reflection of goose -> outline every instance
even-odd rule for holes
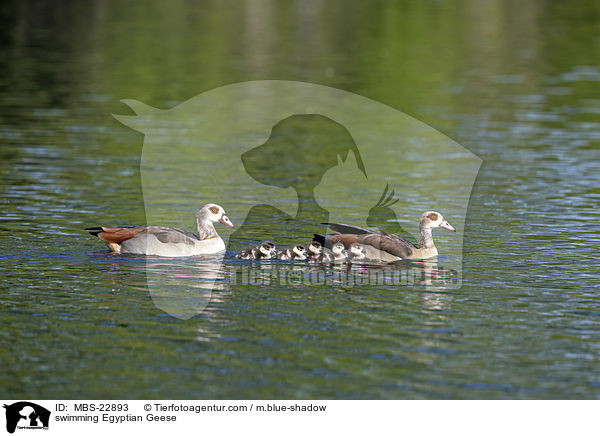
[[[234,227],[221,206],[214,204],[206,204],[196,214],[198,235],[186,231],[173,228],[156,226],[131,226],[109,227],[95,227],[85,229],[91,234],[103,240],[112,251],[118,253],[127,253],[153,255],[172,257],[200,255],[217,253],[225,250],[224,242],[217,233],[213,224],[219,222],[230,227]]]
[[[425,259],[437,256],[438,252],[433,242],[432,235],[432,229],[438,227],[452,231],[456,230],[437,212],[430,211],[422,213],[420,221],[420,231],[419,246],[417,247],[401,237],[396,235],[377,230],[371,230],[344,224],[324,223],[339,234],[326,236],[314,234],[314,239],[329,247],[335,243],[342,243],[346,247],[350,247],[354,243],[361,243],[366,250],[366,257],[370,260],[393,261],[405,259]]]

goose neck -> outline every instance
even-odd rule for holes
[[[421,249],[427,248],[431,248],[435,246],[432,237],[432,231],[430,227],[421,225],[420,227],[420,231],[419,246]]]
[[[197,217],[197,221],[198,235],[200,240],[208,239],[217,236],[217,233],[214,227],[213,223],[207,220],[201,220],[200,217]]]

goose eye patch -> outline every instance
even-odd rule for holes
[[[428,215],[429,219],[433,221],[437,221],[438,219],[438,215],[436,213],[432,213]]]
[[[213,214],[217,214],[219,211],[220,210],[216,207],[212,207],[209,209]]]

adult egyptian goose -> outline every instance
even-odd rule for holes
[[[421,214],[419,247],[396,235],[377,230],[365,229],[345,224],[323,223],[338,234],[325,236],[315,234],[314,239],[327,246],[340,242],[346,247],[350,247],[354,243],[362,244],[366,252],[366,260],[378,260],[387,262],[408,259],[418,260],[431,258],[437,256],[438,252],[432,238],[432,229],[438,227],[452,231],[456,231],[443,217],[439,212],[428,211]]]
[[[104,241],[113,252],[164,256],[169,257],[176,257],[214,254],[225,250],[225,244],[216,231],[213,224],[218,222],[230,227],[234,227],[221,206],[214,204],[206,204],[196,214],[198,235],[180,229],[157,226],[135,226],[99,227],[85,228],[88,232]]]

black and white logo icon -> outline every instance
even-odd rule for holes
[[[49,420],[51,412],[43,407],[31,402],[22,401],[7,405],[2,406],[6,409],[6,428],[9,433],[14,433],[17,428],[22,429],[47,429],[49,424]]]

